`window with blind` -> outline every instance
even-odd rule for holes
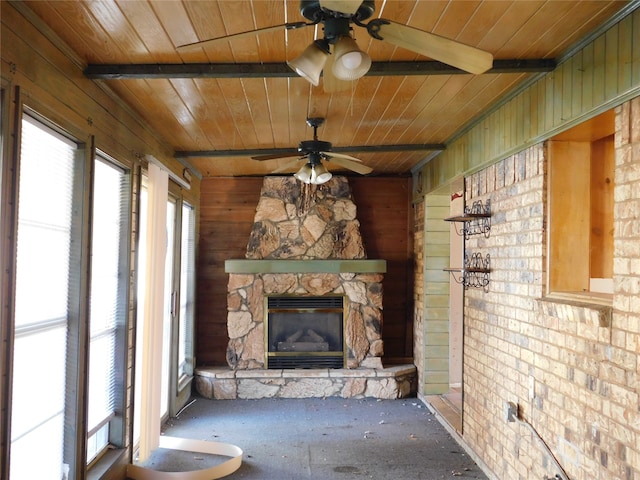
[[[66,409],[72,409],[74,400],[67,387],[71,373],[67,367],[68,351],[74,348],[69,319],[75,314],[70,309],[71,286],[78,283],[79,269],[73,268],[72,253],[75,238],[73,223],[74,168],[78,145],[25,114],[21,126],[21,150],[19,164],[18,207],[14,331],[13,339],[10,478],[57,479],[66,478],[71,460],[65,457],[65,445],[73,432],[66,419]]]
[[[193,332],[195,301],[195,212],[193,207],[184,201],[182,207],[182,217],[180,279],[180,318],[178,338],[178,387],[190,379],[193,374]]]
[[[128,244],[127,237],[130,206],[129,201],[129,174],[105,156],[99,154],[94,161],[94,176],[91,254],[90,327],[88,395],[87,450],[87,462],[91,462],[110,444],[112,431],[111,425],[120,409],[116,408],[122,388],[116,380],[123,377],[124,353],[121,346],[125,344],[124,334],[127,311]]]

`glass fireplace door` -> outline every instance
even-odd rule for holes
[[[299,296],[267,297],[266,342],[266,363],[268,369],[287,368],[344,368],[345,360],[344,331],[344,298],[340,296],[323,296],[319,297]]]

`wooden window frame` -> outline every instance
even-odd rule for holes
[[[613,219],[615,156],[613,111],[608,111],[587,122],[554,137],[547,142],[548,175],[547,201],[548,207],[547,226],[548,243],[547,256],[547,295],[606,303],[611,303],[613,288]]]

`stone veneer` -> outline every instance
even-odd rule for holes
[[[402,398],[415,392],[415,367],[405,365],[386,369],[382,367],[383,344],[381,336],[383,299],[382,284],[384,270],[375,272],[370,271],[356,213],[347,178],[334,176],[328,183],[317,186],[303,184],[292,177],[265,177],[244,261],[230,260],[228,264],[228,343],[227,360],[231,370],[220,368],[201,368],[196,371],[196,387],[203,396],[216,399],[277,397],[290,398],[335,396],[350,397]],[[264,298],[268,295],[289,295],[317,296],[339,293],[347,298],[345,310],[345,341],[347,348],[347,364],[345,369],[265,369]],[[247,272],[243,267],[236,271],[229,265],[266,264],[276,268]],[[358,265],[367,263],[367,268],[342,271],[341,265]],[[295,266],[287,271],[288,264]]]
[[[382,274],[362,274],[348,273],[342,274],[320,273],[269,273],[248,275],[230,274],[228,301],[228,320],[229,346],[227,352],[227,359],[230,366],[235,369],[247,369],[264,368],[265,359],[264,296],[290,294],[317,296],[329,294],[344,294],[348,298],[345,315],[345,338],[347,346],[347,366],[352,369],[361,366],[380,368],[383,351],[381,332],[382,291],[381,286]]]
[[[381,335],[382,313],[382,273],[326,272],[314,271],[304,272],[287,271],[278,273],[262,272],[247,274],[230,273],[228,287],[228,338],[227,360],[232,369],[262,369],[265,363],[264,301],[265,295],[282,295],[287,294],[317,296],[329,294],[342,294],[348,298],[345,314],[345,339],[347,346],[347,367],[355,368],[361,365],[380,369],[383,346]],[[292,177],[266,177],[263,186],[246,252],[246,258],[256,260],[348,260],[367,259],[348,182],[345,177],[335,177],[325,184],[317,186],[303,184]]]

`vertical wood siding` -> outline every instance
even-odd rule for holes
[[[466,133],[447,146],[446,150],[423,167],[421,189],[416,188],[414,198],[438,188],[462,173],[472,173],[598,114],[640,94],[640,9],[635,11],[610,28],[558,66],[554,71],[542,76],[532,84],[483,118]]]
[[[224,270],[224,261],[233,258],[244,258],[262,185],[262,178],[206,178],[202,180],[200,227],[200,251],[197,268],[198,310],[197,365],[226,365],[227,331],[227,305],[226,301],[228,277]],[[411,180],[407,178],[366,178],[354,177],[349,179],[368,258],[378,258],[387,260],[387,272],[383,281],[384,295],[384,312],[383,339],[385,347],[385,359],[412,357],[412,323],[413,305],[411,301],[413,288],[412,235],[412,218],[410,209]]]

